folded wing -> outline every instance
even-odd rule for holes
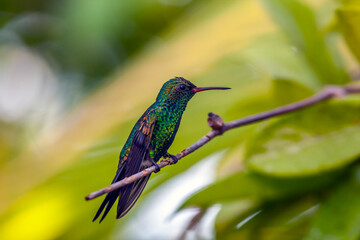
[[[140,124],[139,129],[136,130],[133,137],[129,153],[126,160],[118,169],[115,177],[112,182],[112,184],[126,177],[128,177],[140,171],[141,165],[149,156],[149,147],[153,130],[156,124],[156,116],[154,111],[151,111],[141,117],[139,124]],[[118,196],[119,198],[117,212],[117,218],[123,217],[133,206],[141,194],[150,176],[149,174],[148,176],[107,194],[103,202],[97,212],[93,220],[94,221],[97,219],[105,208],[105,210],[100,222],[104,219],[115,202]]]

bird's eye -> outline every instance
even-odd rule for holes
[[[183,84],[182,83],[179,87],[179,89],[183,91],[186,90],[186,86]]]

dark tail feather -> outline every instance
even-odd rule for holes
[[[115,202],[118,196],[119,198],[118,209],[117,214],[117,218],[124,216],[131,208],[139,197],[143,190],[150,176],[149,175],[120,189],[114,191],[107,194],[104,200],[96,214],[93,220],[94,222],[99,216],[106,206],[106,208],[100,222],[104,219]],[[119,181],[124,178],[132,175],[142,170],[141,165],[145,156],[148,143],[146,147],[142,146],[141,147],[142,143],[135,142],[137,143],[132,145],[130,152],[128,156],[127,162],[123,164],[118,170],[115,177],[112,182],[113,183]],[[140,137],[142,140],[146,139],[140,131],[136,134],[138,142]]]
[[[108,213],[115,202],[119,195],[120,190],[115,190],[115,191],[108,193],[105,198],[103,202],[97,212],[93,220],[93,222],[99,217],[106,205],[106,208],[102,217],[99,223],[101,223]]]
[[[120,192],[120,190],[115,190],[115,191],[108,193],[102,203],[94,217],[92,221],[94,222],[101,214],[105,207],[106,207],[105,211],[99,223],[103,222],[102,221],[106,216],[118,197]],[[122,172],[122,168],[119,168],[112,182],[113,183],[114,183],[122,179],[123,178],[121,172]]]
[[[118,219],[126,215],[136,202],[143,191],[150,177],[150,175],[148,175],[138,180],[127,187],[122,191],[119,199],[117,211],[117,219]]]
[[[117,218],[120,218],[127,214],[136,202],[140,196],[148,181],[150,177],[150,174],[137,181],[133,183],[118,190],[108,193],[105,198],[97,212],[93,220],[93,222],[99,217],[105,208],[105,210],[101,218],[99,223],[101,223],[108,213],[118,197],[120,196],[118,204]]]

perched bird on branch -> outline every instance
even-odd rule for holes
[[[224,90],[230,88],[222,87],[197,87],[189,81],[181,77],[176,77],[166,82],[161,89],[155,101],[144,113],[136,123],[131,132],[120,154],[118,168],[112,183],[119,181],[153,165],[157,166],[157,173],[160,169],[156,163],[162,157],[171,157],[176,164],[177,158],[167,152],[173,141],[178,129],[182,115],[190,99],[198,92],[209,90]],[[131,209],[141,194],[150,176],[150,174],[124,187],[108,193],[97,212],[93,220],[94,222],[105,209],[100,222],[104,219],[115,202],[117,198],[119,198],[116,218],[121,218]]]

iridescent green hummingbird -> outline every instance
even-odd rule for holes
[[[182,115],[189,101],[197,92],[220,89],[220,90],[231,89],[224,87],[197,87],[189,81],[181,77],[176,77],[166,82],[162,87],[155,101],[144,113],[136,123],[131,132],[120,154],[118,168],[112,183],[119,181],[153,165],[157,167],[156,173],[160,170],[159,166],[155,163],[162,157],[166,158],[171,157],[176,164],[178,158],[166,152],[172,143],[179,127]],[[105,210],[100,222],[104,219],[119,196],[116,218],[121,218],[131,209],[141,194],[150,176],[150,174],[124,187],[107,194],[96,214],[93,221],[97,219],[105,208]]]

